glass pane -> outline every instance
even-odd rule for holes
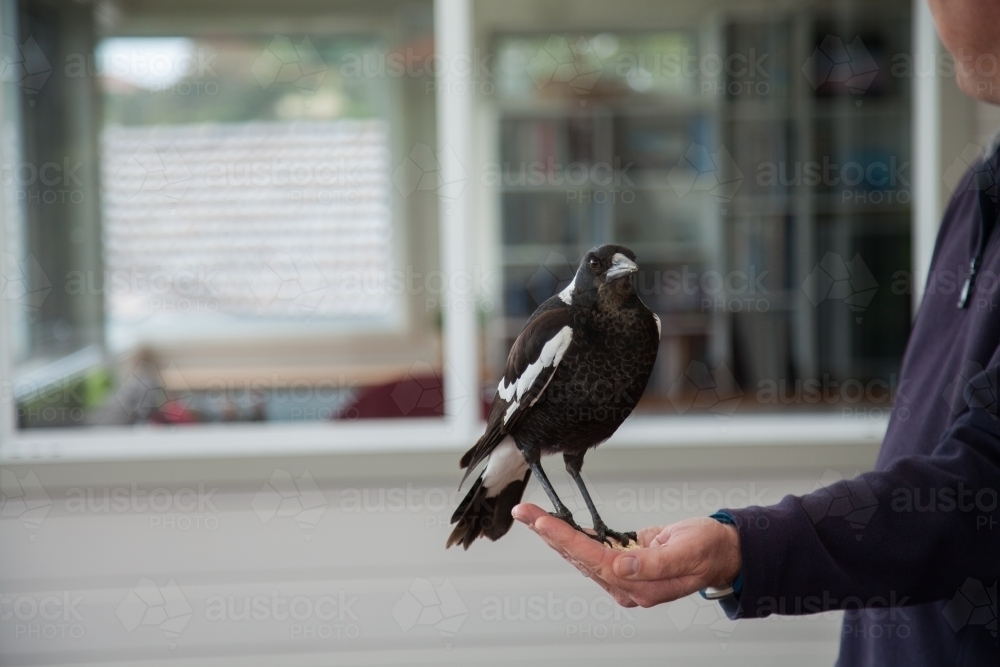
[[[492,396],[510,346],[533,309],[568,284],[583,253],[596,244],[614,242],[633,248],[638,258],[637,292],[663,323],[657,365],[637,411],[649,414],[711,414],[723,420],[738,412],[838,411],[847,419],[887,418],[910,322],[910,293],[893,287],[910,269],[910,81],[892,73],[892,55],[909,53],[910,3],[890,2],[875,9],[858,1],[800,9],[754,13],[738,3],[684,12],[684,18],[650,7],[641,32],[608,32],[592,7],[574,14],[575,25],[587,25],[589,12],[595,14],[592,31],[541,34],[480,7],[498,27],[490,42],[497,64],[492,101],[498,117],[498,202],[502,242],[503,308],[489,328],[484,394]]]
[[[363,7],[286,2],[281,9],[281,33],[275,34],[276,12],[261,4],[223,10],[191,7],[165,15],[154,4],[54,8],[42,2],[21,2],[17,14],[22,52],[56,64],[45,77],[8,83],[20,121],[7,141],[29,168],[52,163],[83,184],[54,204],[36,184],[7,198],[23,223],[9,226],[27,295],[14,305],[19,417],[21,427],[224,421],[325,420],[443,415],[440,315],[434,295],[408,286],[427,282],[438,266],[434,74],[428,66],[398,77],[386,65],[387,56],[404,52],[426,62],[434,54],[432,2],[416,0]]]
[[[97,54],[105,103],[105,120],[101,140],[105,263],[113,282],[107,296],[109,345],[117,351],[152,339],[170,342],[196,335],[199,340],[256,337],[268,332],[302,333],[301,322],[308,319],[313,329],[390,331],[399,324],[401,295],[342,288],[353,276],[386,274],[394,268],[390,165],[391,155],[387,79],[342,78],[337,70],[328,73],[325,62],[339,63],[346,54],[368,57],[385,49],[378,38],[112,38],[99,41]]]

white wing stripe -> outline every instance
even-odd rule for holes
[[[505,384],[505,378],[502,378],[498,387],[498,392],[501,398],[506,401],[509,401],[513,398],[516,387],[516,383],[513,383],[509,386]]]
[[[556,335],[545,344],[538,359],[528,366],[517,381],[517,398],[520,399],[529,388],[533,385],[543,368],[558,365],[572,337],[572,329],[568,326],[564,326]]]
[[[572,339],[572,327],[564,326],[554,337],[545,343],[537,360],[527,366],[519,378],[507,385],[506,378],[502,379],[498,387],[498,394],[506,401],[511,401],[516,395],[516,399],[507,410],[504,417],[504,424],[508,421],[510,417],[517,409],[520,400],[535,382],[543,369],[552,366],[558,366]]]

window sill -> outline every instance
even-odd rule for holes
[[[129,427],[33,430],[16,433],[0,449],[0,462],[124,461],[334,455],[381,454],[463,451],[473,444],[482,432],[482,422],[469,427],[441,419],[409,419],[338,422],[215,424],[174,427]],[[636,417],[627,421],[604,448],[657,449],[719,447],[842,445],[878,445],[885,433],[887,418],[863,419],[832,414],[806,414],[802,415],[747,415],[724,419],[712,416]]]

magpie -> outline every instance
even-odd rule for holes
[[[446,548],[459,543],[466,549],[481,535],[495,541],[507,533],[512,523],[511,509],[519,503],[530,475],[534,474],[552,502],[556,516],[582,532],[571,512],[559,498],[540,464],[540,456],[561,453],[567,470],[581,491],[592,518],[595,540],[610,544],[609,537],[624,545],[636,540],[635,532],[620,533],[609,529],[599,515],[580,474],[586,451],[608,440],[635,407],[648,382],[656,358],[660,336],[660,319],[642,303],[634,288],[631,277],[638,269],[633,252],[624,246],[607,244],[593,248],[583,257],[571,283],[564,290],[542,303],[532,314],[513,345],[490,410],[485,433],[461,459],[460,466],[466,470],[462,484],[484,460],[487,464],[450,519],[456,525],[447,542]]]

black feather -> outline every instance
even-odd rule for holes
[[[474,540],[480,536],[484,536],[494,541],[498,539],[508,532],[513,522],[511,511],[520,501],[530,475],[530,471],[521,479],[511,482],[495,497],[486,497],[487,490],[482,483],[482,476],[478,479],[459,505],[451,519],[452,524],[457,524],[448,538],[446,548],[459,543],[467,550]]]
[[[544,346],[566,326],[580,326],[581,313],[562,304],[562,308],[552,304],[543,311],[541,306],[519,335],[510,352],[504,374],[504,380],[515,381],[522,375],[530,364],[538,360]],[[548,366],[542,370],[535,382],[521,398],[520,409],[506,421],[504,417],[511,404],[498,393],[492,403],[486,431],[473,447],[464,454],[459,465],[466,470],[462,483],[477,466],[488,457],[504,438],[512,432],[528,412],[527,408],[542,392],[556,369]]]

